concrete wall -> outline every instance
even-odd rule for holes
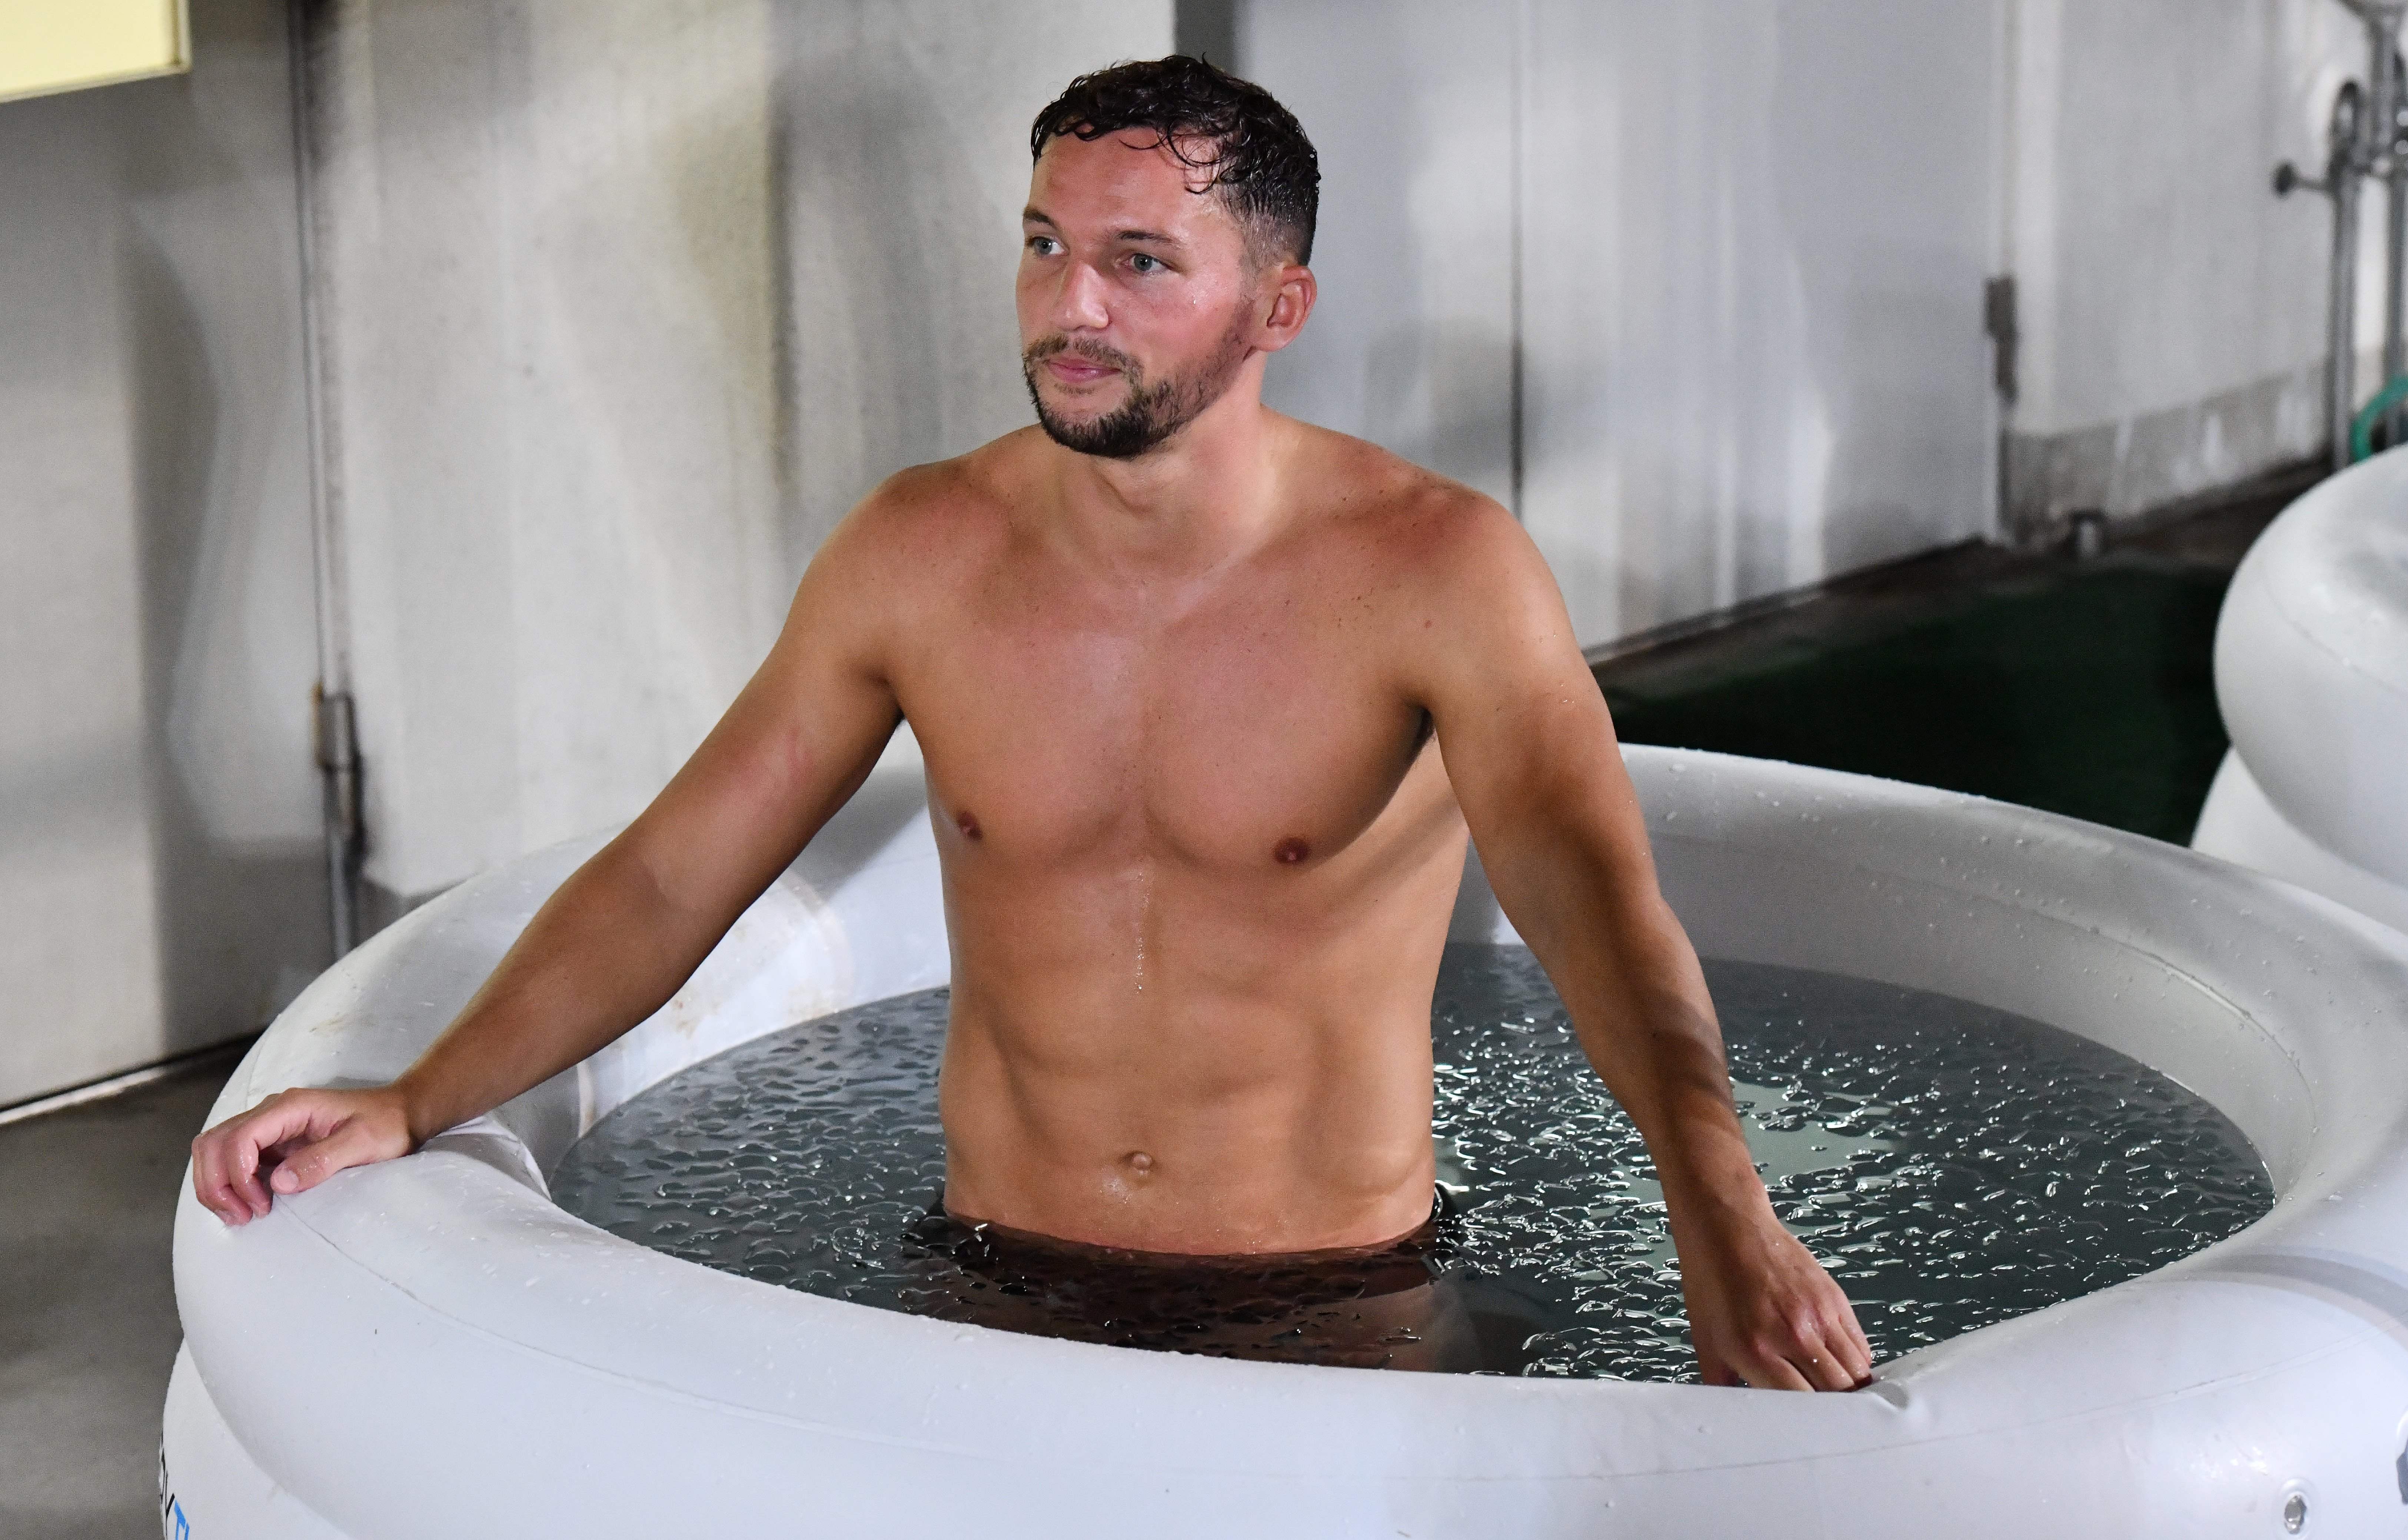
[[[1584,642],[1596,643],[1869,562],[1987,532],[1994,510],[1996,416],[1981,325],[1981,291],[1996,248],[2000,27],[1993,7],[1890,0],[1822,3],[1543,0],[1464,7],[1433,0],[1243,0],[1229,11],[1237,64],[1294,108],[1324,153],[1323,304],[1305,338],[1273,365],[1271,396],[1284,409],[1384,444],[1512,503],[1555,568]]]
[[[281,0],[213,0],[194,7],[196,65],[192,75],[0,106],[0,1105],[254,1029],[328,957],[308,712],[315,668],[287,67]]]
[[[316,37],[318,194],[351,666],[366,766],[369,878],[393,908],[526,850],[633,814],[683,759],[763,655],[809,553],[853,502],[894,468],[962,452],[1025,421],[1010,295],[1033,113],[1080,69],[1169,48],[1168,4],[1082,0],[997,8],[891,0],[337,0]]]
[[[316,194],[332,456],[349,611],[346,635],[365,767],[368,877],[391,893],[417,899],[511,855],[631,814],[699,738],[775,631],[790,568],[781,540],[780,340],[770,12],[766,5],[348,3],[321,11],[314,40]]]
[[[2013,120],[2003,265],[2018,278],[2022,311],[2021,391],[2010,422],[2007,522],[2035,530],[2071,509],[2131,513],[2320,452],[2329,203],[2312,194],[2274,199],[2268,178],[2280,159],[2321,170],[2326,116],[2338,81],[2366,69],[2364,35],[2337,0],[2119,0],[2111,5],[2012,0]],[[2361,346],[2374,348],[2380,334],[2380,194],[2369,196],[2359,316]]]

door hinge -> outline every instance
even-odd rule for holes
[[[1983,301],[1985,332],[1993,344],[1994,385],[2003,404],[2014,405],[2018,394],[2018,346],[2019,338],[2015,279],[2011,273],[1988,279],[1985,283]]]
[[[353,698],[348,691],[329,693],[321,686],[313,691],[313,750],[322,779],[331,925],[336,957],[346,955],[358,941],[359,875],[365,849],[361,762]]]

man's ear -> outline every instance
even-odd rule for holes
[[[1275,287],[1271,287],[1254,344],[1262,352],[1276,352],[1290,344],[1300,332],[1317,298],[1317,282],[1310,268],[1300,264],[1287,263],[1275,269]]]

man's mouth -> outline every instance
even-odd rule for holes
[[[1072,386],[1089,384],[1119,373],[1116,368],[1071,354],[1062,353],[1044,360],[1043,366],[1060,383]]]

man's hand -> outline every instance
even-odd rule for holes
[[[401,1094],[392,1087],[364,1091],[290,1089],[270,1097],[255,1108],[206,1130],[192,1144],[194,1182],[197,1200],[228,1225],[238,1226],[268,1213],[274,1194],[289,1195],[308,1189],[340,1170],[395,1158],[415,1149]]]
[[[1676,1206],[1674,1227],[1694,1349],[1706,1385],[1749,1385],[1761,1389],[1846,1390],[1869,1382],[1871,1364],[1870,1346],[1842,1291],[1813,1256],[1782,1224],[1764,1200],[1734,1212],[1709,1199],[1684,1217]]]

